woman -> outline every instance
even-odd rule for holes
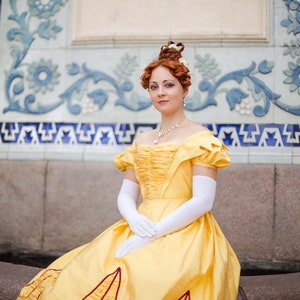
[[[141,85],[148,90],[154,107],[161,113],[161,123],[160,128],[140,134],[127,151],[115,157],[115,165],[125,174],[118,198],[118,207],[123,219],[113,225],[92,241],[62,256],[41,272],[22,290],[19,299],[108,299],[131,300],[175,300],[179,299],[208,300],[212,299],[235,300],[237,295],[240,271],[238,259],[218,226],[211,212],[214,200],[216,187],[217,169],[225,167],[230,164],[227,148],[204,127],[186,118],[183,106],[191,82],[188,68],[184,64],[181,53],[185,46],[181,43],[176,45],[170,40],[167,45],[162,47],[158,59],[147,66],[141,78]],[[137,208],[137,201],[141,192],[143,201]]]

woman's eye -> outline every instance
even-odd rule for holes
[[[167,82],[166,87],[170,88],[174,86],[174,83],[168,83]]]
[[[152,85],[150,86],[150,90],[155,90],[157,87],[158,86]]]

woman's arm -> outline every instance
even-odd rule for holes
[[[131,230],[136,234],[141,237],[152,237],[155,233],[154,223],[152,222],[146,217],[140,214],[137,209],[137,203],[140,192],[139,184],[138,184],[133,170],[126,170],[120,191],[118,196],[117,203],[119,211],[122,216],[127,222]]]
[[[217,170],[216,169],[198,166],[193,166],[193,175],[192,194],[192,198],[187,201],[174,211],[161,220],[156,224],[156,232],[155,236],[158,237],[171,233],[180,229],[190,224],[203,215],[212,209],[215,197],[216,187]]]
[[[115,255],[115,257],[121,257],[145,245],[153,240],[178,230],[190,224],[207,212],[211,210],[212,208],[215,196],[217,172],[215,169],[198,166],[193,166],[193,185],[192,198],[187,201],[174,211],[155,224],[156,233],[151,237],[145,237],[143,238],[136,235],[131,237],[120,246]]]

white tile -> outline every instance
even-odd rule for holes
[[[27,160],[25,159],[32,160],[43,160],[44,158],[44,147],[35,146],[27,145],[11,145],[8,156],[8,159],[17,160]]]
[[[83,158],[83,151],[81,147],[77,146],[64,146],[60,147],[47,147],[47,148],[45,152],[45,159],[50,160],[70,160],[81,161]]]
[[[250,147],[249,150],[249,163],[260,163],[269,164],[267,163],[274,164],[290,164],[292,161],[292,153],[290,148],[283,149],[278,148],[268,149],[270,148],[262,149],[263,148]]]
[[[229,148],[230,152],[230,156],[232,163],[248,163],[248,155],[249,155],[248,151],[248,147],[231,147]]]

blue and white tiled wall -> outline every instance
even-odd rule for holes
[[[152,106],[147,93],[139,86],[139,77],[145,65],[156,57],[161,44],[116,44],[74,45],[70,43],[72,1],[58,0],[43,1],[39,0],[2,0],[0,48],[0,159],[63,159],[86,160],[111,160],[114,155],[125,149],[139,132],[157,127],[159,116]],[[186,43],[185,59],[189,64],[193,80],[185,108],[189,118],[206,125],[230,148],[233,162],[254,163],[300,163],[300,4],[298,0],[272,0],[270,4],[270,37],[268,43]]]

